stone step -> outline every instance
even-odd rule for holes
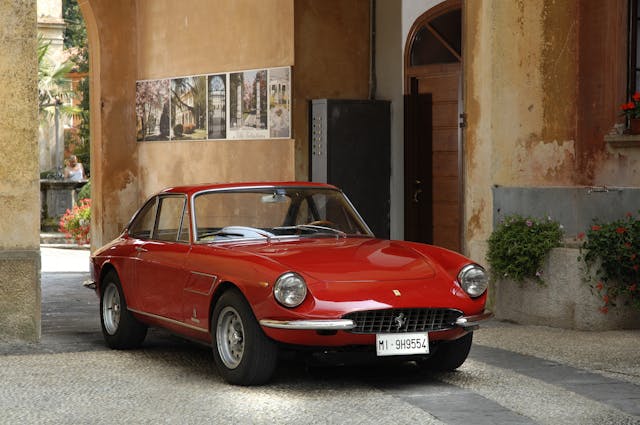
[[[40,243],[46,245],[73,245],[75,241],[66,239],[63,233],[55,232],[48,232],[46,233],[40,233]]]

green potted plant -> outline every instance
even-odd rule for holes
[[[596,281],[590,283],[592,290],[600,296],[602,303],[601,312],[607,313],[610,307],[616,306],[619,299],[624,299],[624,303],[629,305],[634,309],[640,311],[640,218],[628,212],[625,218],[606,223],[596,221],[585,234],[578,235],[583,239],[587,237],[582,247],[584,251],[582,258],[589,270],[595,270]]]
[[[558,222],[553,220],[549,217],[542,220],[531,217],[524,217],[517,215],[512,215],[504,218],[499,225],[491,235],[488,242],[489,246],[487,257],[494,279],[509,279],[519,282],[530,279],[540,283],[544,283],[542,270],[544,260],[552,249],[561,245],[563,234],[562,226]]]

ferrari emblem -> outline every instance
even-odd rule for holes
[[[407,320],[405,315],[403,314],[405,313],[401,313],[395,317],[394,318],[393,320],[396,326],[396,329],[399,330],[403,327]]]
[[[401,296],[401,292],[399,290],[395,289],[394,288],[393,292],[395,296],[399,297]]]

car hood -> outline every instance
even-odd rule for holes
[[[233,248],[278,262],[286,269],[304,274],[318,280],[329,282],[364,282],[409,280],[430,278],[435,275],[435,269],[428,258],[408,247],[403,242],[365,238],[310,238],[272,243],[265,245],[251,245],[237,246]]]

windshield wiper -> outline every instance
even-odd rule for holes
[[[346,233],[340,230],[329,227],[307,224],[297,224],[299,225],[274,227],[273,230],[297,230],[310,231],[311,233],[328,234],[327,231],[331,233],[328,233],[337,237],[347,237]]]

